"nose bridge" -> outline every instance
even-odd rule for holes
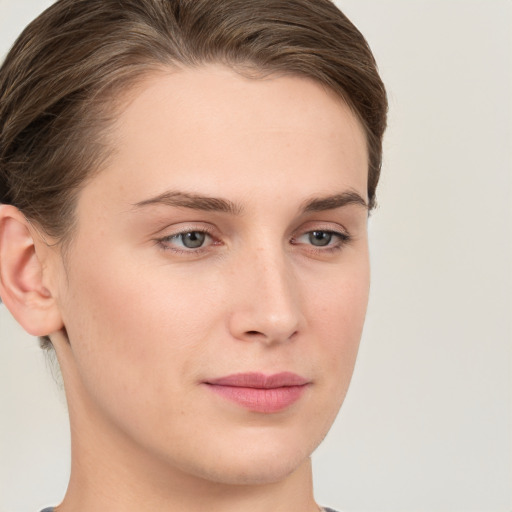
[[[293,269],[286,257],[282,244],[260,243],[253,250],[247,253],[240,264],[236,277],[239,281],[241,301],[235,307],[233,314],[233,328],[237,337],[251,338],[258,337],[268,342],[278,342],[287,340],[296,333],[300,326],[302,315],[296,281],[293,274]]]

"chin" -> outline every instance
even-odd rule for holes
[[[221,467],[217,466],[209,471],[205,471],[202,477],[206,479],[220,484],[233,485],[261,485],[278,483],[286,479],[305,464],[309,464],[309,456],[302,458],[294,457],[285,460],[283,457],[275,456],[270,459],[261,457],[253,459],[249,461],[235,461],[231,460]]]
[[[206,459],[205,452],[201,453],[201,466],[189,467],[187,472],[195,473],[199,477],[211,482],[229,485],[257,485],[278,483],[286,479],[300,468],[310,464],[310,455],[319,443],[303,442],[290,442],[290,439],[267,439],[251,440],[244,443],[233,442],[228,449],[222,449],[222,446],[217,445],[217,449],[211,450]]]

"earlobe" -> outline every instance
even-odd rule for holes
[[[27,332],[35,336],[44,336],[63,328],[59,310],[50,290],[44,284],[44,268],[37,254],[33,231],[24,215],[16,207],[9,205],[0,205],[0,295],[3,301],[14,317]]]

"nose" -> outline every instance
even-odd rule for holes
[[[294,273],[292,267],[283,254],[276,250],[272,251],[260,248],[238,264],[233,276],[234,284],[232,289],[237,291],[232,295],[232,306],[229,321],[229,328],[232,335],[237,339],[259,341],[269,345],[288,341],[298,333],[303,324],[303,318],[297,281],[294,277]]]

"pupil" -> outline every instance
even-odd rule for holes
[[[328,232],[322,231],[314,231],[309,234],[309,239],[311,244],[317,246],[324,246],[328,245],[331,241],[332,237],[332,234]]]
[[[188,248],[197,248],[202,246],[206,237],[205,233],[197,232],[190,232],[182,235],[182,241],[184,246]]]

